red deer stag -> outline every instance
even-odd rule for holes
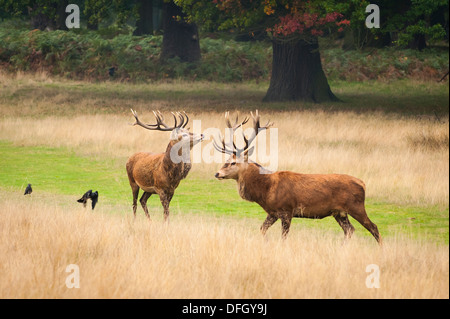
[[[140,202],[147,217],[150,219],[146,203],[149,198],[152,194],[158,194],[162,205],[164,209],[164,219],[167,220],[169,216],[169,204],[180,181],[186,177],[191,168],[190,159],[190,151],[194,145],[203,140],[203,134],[200,135],[191,133],[185,128],[189,120],[187,113],[172,113],[174,120],[174,125],[170,127],[164,123],[164,116],[159,112],[153,112],[156,119],[156,124],[145,124],[140,121],[136,112],[131,109],[136,121],[133,125],[138,125],[148,130],[167,131],[171,131],[170,141],[164,153],[157,154],[146,152],[140,152],[136,153],[129,158],[126,164],[126,168],[133,196],[133,213],[136,218],[137,200],[140,187],[144,192],[140,198]],[[177,124],[177,115],[180,121]]]
[[[289,231],[292,217],[321,219],[328,216],[333,216],[342,228],[346,239],[352,236],[354,229],[349,220],[347,214],[351,216],[364,226],[375,238],[381,246],[381,237],[376,225],[369,219],[366,213],[364,204],[365,198],[365,184],[359,179],[348,175],[336,174],[303,174],[287,171],[269,172],[256,163],[249,161],[248,157],[255,148],[251,144],[260,130],[267,129],[274,123],[268,123],[260,127],[260,118],[257,110],[254,116],[251,112],[253,120],[253,132],[249,138],[244,135],[245,146],[238,149],[233,141],[233,148],[222,139],[221,143],[214,142],[214,147],[220,152],[231,155],[224,165],[214,176],[218,179],[233,179],[237,181],[240,196],[246,200],[258,203],[267,213],[267,217],[260,229],[264,236],[268,228],[281,218],[282,226],[282,237],[285,238]],[[227,126],[234,131],[247,122],[248,118],[238,124],[237,118],[233,126],[229,120],[227,111],[225,114]]]

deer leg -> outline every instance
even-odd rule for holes
[[[349,210],[349,214],[355,219],[371,233],[380,245],[382,245],[382,240],[377,227],[368,217],[364,207],[356,209],[353,210]]]
[[[285,214],[280,217],[282,224],[282,238],[285,239],[286,239],[288,233],[290,228],[292,217],[293,216],[288,216],[288,214]]]
[[[146,192],[144,192],[141,197],[140,200],[141,205],[145,213],[147,218],[150,220],[150,218],[147,206],[147,202],[148,198],[152,195],[152,193]]]
[[[350,239],[355,230],[353,226],[351,224],[348,218],[347,214],[343,213],[337,213],[334,217],[335,219],[341,227],[343,229],[345,237],[346,240]]]
[[[168,223],[169,213],[169,208],[170,202],[172,198],[173,194],[167,193],[163,193],[159,195],[161,203],[164,209],[164,221],[167,221]]]
[[[261,224],[260,230],[263,236],[265,236],[267,229],[275,223],[278,219],[278,217],[268,214],[265,220],[262,225]]]
[[[132,187],[133,201],[133,210],[134,218],[136,218],[137,202],[137,200],[139,192],[139,186],[136,184],[131,184],[130,182],[131,189]]]

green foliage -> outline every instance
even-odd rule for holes
[[[34,9],[34,14],[39,14],[37,13],[43,14],[54,17],[56,14],[56,6],[59,1],[57,0],[41,0],[37,1],[29,0],[0,0],[0,8],[3,8],[0,12],[4,17],[11,16],[19,16],[25,12],[30,8]]]
[[[339,20],[343,17],[337,10],[343,9],[345,7],[341,2],[333,0],[319,1],[300,1],[278,0],[252,1],[226,0],[203,1],[183,0],[175,0],[176,4],[182,7],[189,19],[209,29],[224,30],[237,29],[241,31],[246,31],[250,33],[268,31],[272,37],[286,39],[286,35],[291,39],[299,36],[308,38],[312,35],[313,37],[327,33],[341,25]],[[344,20],[346,25],[348,20]],[[342,31],[343,27],[338,29]]]
[[[435,42],[440,40],[444,38],[446,34],[444,28],[440,24],[436,24],[431,26],[427,26],[426,22],[424,20],[420,20],[417,24],[410,25],[406,27],[405,32],[401,33],[399,37],[398,43],[401,45],[406,45],[416,37],[414,36],[421,35],[425,36],[430,42]]]
[[[0,18],[23,17],[27,19],[39,15],[43,15],[50,21],[54,21],[58,20],[60,14],[65,12],[64,7],[69,3],[78,5],[85,22],[91,27],[98,27],[99,24],[103,23],[110,25],[124,26],[130,18],[136,19],[137,15],[137,9],[134,1],[118,0],[109,1],[105,0],[71,0],[70,2],[57,0],[0,0]]]
[[[93,26],[97,26],[104,22],[110,22],[107,24],[113,24],[121,27],[125,26],[128,19],[132,18],[136,19],[137,15],[137,9],[135,3],[135,1],[117,0],[110,1],[106,0],[86,0],[81,7],[83,8],[83,12],[87,19],[88,24]],[[111,20],[115,22],[112,23]]]
[[[446,33],[444,28],[436,17],[440,15],[442,19],[448,24],[448,16],[449,4],[448,0],[422,0],[402,1],[394,2],[385,0],[380,2],[379,6],[385,16],[383,25],[376,32],[380,34],[387,33],[393,33],[398,34],[398,39],[393,39],[395,44],[402,46],[406,46],[417,36],[422,35],[426,37],[427,41],[434,42],[445,38]]]
[[[185,78],[224,81],[237,81],[262,78],[267,78],[269,69],[270,56],[267,44],[263,43],[240,43],[232,41],[205,39],[201,40],[201,46],[203,61],[199,63],[183,63],[178,59],[172,59],[163,64],[159,60],[162,42],[162,36],[134,36],[127,34],[119,34],[111,38],[108,34],[102,36],[101,32],[87,31],[80,32],[66,31],[54,31],[50,32],[7,29],[0,27],[0,64],[12,71],[24,70],[25,71],[46,70],[55,75],[78,79],[96,79],[103,80],[111,78],[108,73],[108,69],[112,67],[117,68],[114,77],[121,80],[158,80],[168,78]]]
[[[44,70],[51,74],[75,79],[102,80],[140,81],[178,78],[227,82],[234,82],[252,80],[267,80],[271,71],[272,52],[270,43],[262,41],[238,42],[231,40],[203,37],[200,41],[202,60],[197,63],[184,63],[174,58],[162,64],[159,59],[163,36],[133,36],[128,33],[113,28],[96,31],[80,30],[47,32],[36,30],[30,31],[18,28],[10,22],[0,25],[0,68],[11,72]],[[427,49],[422,52],[415,50],[402,50],[390,48],[368,52],[360,51],[345,51],[339,48],[322,49],[323,68],[329,80],[358,80],[416,78],[421,79],[439,79],[448,69],[449,51],[434,49]],[[116,72],[112,78],[107,72],[110,67],[116,67]]]
[[[449,56],[448,51],[435,48],[431,48],[421,51],[409,49],[386,48],[368,51],[357,51],[353,50],[347,51],[335,48],[334,49],[322,50],[322,57],[324,61],[324,70],[330,80],[336,79],[350,81],[383,80],[410,78],[421,80],[438,80],[448,70],[449,64]]]
[[[107,17],[108,13],[108,5],[111,1],[101,0],[86,0],[85,2],[85,6],[83,12],[88,18],[88,24],[94,25],[98,25],[101,21]]]
[[[342,21],[350,21],[351,32],[353,39],[353,47],[361,49],[367,46],[383,46],[387,45],[408,46],[418,37],[423,36],[429,44],[447,38],[445,29],[448,25],[448,13],[449,7],[448,0],[402,0],[398,1],[382,0],[374,2],[380,7],[381,29],[368,29],[365,25],[367,14],[364,9],[373,1],[363,0],[357,0],[341,1],[337,0],[315,1],[298,1],[276,0],[255,1],[221,0],[208,1],[176,0],[175,2],[187,13],[190,20],[196,22],[207,30],[231,30],[236,29],[250,33],[269,30],[279,32],[277,36],[281,34],[301,34],[308,35],[306,31],[311,31],[312,35],[329,34],[332,29],[319,22],[332,13],[342,13],[346,20]],[[334,28],[342,32],[342,28]],[[318,15],[317,19],[310,18]]]
[[[30,1],[26,0],[0,0],[0,18],[7,18],[16,17],[21,15],[25,6]]]

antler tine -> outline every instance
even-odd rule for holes
[[[181,121],[179,125],[176,126],[178,127],[184,127],[183,124],[184,126],[185,119],[181,112],[176,112],[176,113],[178,116],[180,120]]]
[[[156,126],[158,130],[162,130],[167,131],[171,130],[164,122],[164,117],[162,113],[158,110],[155,112],[154,110],[153,112],[157,122]],[[161,129],[161,125],[165,128],[163,129],[162,127]]]
[[[171,131],[176,127],[171,127],[167,126],[164,122],[164,118],[161,112],[157,110],[157,112],[153,111],[153,113],[156,119],[156,124],[146,124],[141,122],[138,117],[137,112],[131,109],[132,113],[136,120],[137,121],[131,125],[138,125],[146,129],[151,130],[167,131]],[[163,127],[160,126],[162,125]]]
[[[254,128],[258,128],[259,126],[259,122],[260,118],[258,110],[257,111],[256,109],[255,114],[254,116],[252,111],[251,114],[253,120],[254,126]]]
[[[228,111],[226,112],[225,113],[225,117],[226,123],[228,128],[232,128],[233,132],[234,131],[241,126],[247,123],[249,119],[248,117],[245,117],[243,121],[239,123],[238,116],[239,118],[239,114],[237,112],[235,122],[234,124],[231,124],[229,117],[229,111]]]
[[[174,125],[173,127],[169,127],[168,125],[164,123],[164,117],[160,111],[158,111],[158,115],[157,117],[158,123],[162,125],[166,128],[170,130],[172,130],[181,126],[181,124],[179,125],[177,124],[177,120],[176,116],[172,111],[171,113],[174,119]],[[176,112],[177,116],[179,112]]]
[[[243,132],[242,134],[245,145],[243,148],[237,148],[233,137],[232,145],[233,143],[233,150],[230,150],[225,143],[224,139],[222,139],[222,147],[220,147],[218,143],[214,140],[214,145],[215,149],[223,153],[238,155],[248,150],[251,144],[261,129],[267,129],[274,124],[272,122],[268,121],[264,126],[260,127],[260,118],[258,110],[256,110],[254,115],[251,111],[251,116],[253,120],[253,128],[254,130],[248,139]],[[236,123],[232,124],[229,118],[229,114],[228,110],[225,114],[225,119],[227,127],[232,129],[234,133],[234,131],[238,128],[242,126],[249,121],[249,117],[245,117],[243,121],[239,122],[237,114],[235,122]]]
[[[263,126],[263,128],[268,129],[269,127],[273,126],[274,122],[270,122],[270,120],[266,121],[268,122]]]
[[[177,120],[175,115],[171,112],[172,115],[174,119],[174,126],[170,128],[173,129],[178,127],[177,124]]]
[[[243,122],[241,122],[240,126],[244,125],[245,124],[249,121],[249,119],[247,116],[245,117]]]
[[[130,109],[135,119],[135,123],[129,124],[134,126],[137,125],[141,126],[147,129],[154,129],[153,125],[150,125],[142,123],[139,119],[136,111],[132,109]]]
[[[162,117],[160,116],[162,116],[160,111],[159,110],[157,111],[152,111],[156,119],[157,122],[158,123],[152,126],[159,127],[160,123],[164,120],[160,118]]]
[[[187,115],[185,111],[183,111],[183,113],[186,118],[186,123],[181,127],[185,128],[189,121],[189,117]]]
[[[225,114],[225,119],[227,127],[232,128],[232,127],[231,123],[229,119],[229,111],[226,111]]]
[[[243,133],[243,136],[245,144],[244,150],[248,149],[251,144],[256,137],[259,132],[264,129],[268,129],[269,127],[273,125],[273,122],[268,121],[265,126],[260,126],[260,116],[258,110],[256,110],[254,115],[252,111],[251,114],[253,121],[253,128],[254,130],[251,136],[248,139]]]
[[[267,122],[264,126],[260,126],[260,118],[258,110],[256,110],[254,116],[252,111],[251,113],[252,119],[253,117],[255,131],[257,131],[259,129],[266,129],[273,125],[274,123],[269,120]]]
[[[131,123],[130,125],[134,125],[133,126],[137,124],[138,119],[136,111],[135,111],[132,109],[130,109],[132,113],[135,118],[136,123],[135,121],[135,123]]]
[[[219,146],[217,142],[213,136],[213,145],[216,150],[222,153],[223,153],[231,155],[236,154],[237,151],[233,140],[233,143],[234,149],[230,150],[227,146],[223,137],[221,140],[221,142],[222,146]]]

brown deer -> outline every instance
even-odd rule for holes
[[[150,216],[147,207],[147,201],[152,194],[158,194],[162,205],[164,209],[164,221],[168,220],[169,214],[169,205],[175,190],[178,186],[181,180],[185,178],[191,169],[190,156],[190,151],[194,145],[203,140],[203,134],[200,135],[191,133],[185,128],[189,121],[189,119],[186,113],[172,113],[174,120],[174,125],[170,127],[164,123],[164,116],[159,112],[153,112],[156,119],[156,124],[145,124],[140,121],[136,112],[131,109],[136,121],[133,125],[138,125],[148,130],[167,131],[171,131],[170,140],[165,152],[157,154],[146,152],[140,152],[136,153],[129,158],[126,164],[126,168],[133,196],[133,213],[136,218],[137,200],[140,187],[144,192],[139,200],[146,215],[150,220]],[[180,121],[177,124],[177,116]]]
[[[249,147],[259,131],[270,128],[273,124],[268,122],[265,126],[260,126],[260,118],[257,110],[254,116],[251,112],[253,120],[253,132],[249,138],[243,134],[245,144],[244,148],[237,148],[234,142],[232,147],[222,139],[220,145],[214,139],[214,147],[220,152],[231,155],[224,165],[214,176],[218,179],[233,179],[237,181],[239,193],[242,198],[249,201],[258,203],[268,214],[260,229],[264,236],[268,228],[281,218],[282,226],[282,237],[286,238],[290,228],[292,217],[321,219],[328,216],[333,216],[342,228],[346,239],[352,236],[354,229],[349,220],[347,215],[352,216],[370,232],[381,246],[381,237],[376,226],[368,217],[365,210],[365,184],[359,179],[348,175],[336,174],[303,174],[287,171],[269,172],[256,163],[249,161],[249,157],[255,146]],[[227,125],[233,132],[248,121],[248,118],[239,123],[237,119],[232,125],[226,112],[225,116]]]

